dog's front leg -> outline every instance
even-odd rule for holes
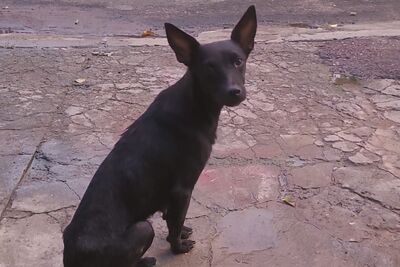
[[[183,225],[182,227],[181,234],[181,239],[188,239],[193,232],[193,229],[187,226]],[[167,215],[168,211],[166,207],[165,209],[162,210],[162,218],[163,220],[167,220]]]
[[[191,240],[183,240],[181,236],[182,232],[183,226],[189,205],[191,197],[191,190],[182,187],[178,187],[173,190],[171,196],[169,204],[167,211],[166,218],[169,234],[166,240],[170,243],[172,252],[175,254],[185,253],[191,250],[195,242]]]

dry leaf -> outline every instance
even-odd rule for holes
[[[79,78],[74,81],[74,82],[76,85],[80,85],[84,83],[86,80],[82,78]]]
[[[292,196],[288,195],[287,195],[283,197],[282,200],[285,204],[287,204],[293,207],[295,207],[295,202]]]
[[[92,55],[97,56],[107,56],[107,57],[112,55],[112,52],[104,52],[98,51],[94,51],[93,50]]]
[[[154,37],[156,35],[153,31],[149,30],[145,30],[141,35],[141,37]]]

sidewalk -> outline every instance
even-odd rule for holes
[[[361,26],[345,26],[335,31],[331,29],[261,28],[255,50],[248,61],[247,76],[248,99],[239,107],[223,109],[217,139],[212,156],[195,189],[187,221],[194,229],[195,248],[188,255],[172,256],[165,240],[167,232],[165,223],[158,214],[151,218],[157,235],[148,254],[157,257],[159,266],[260,266],[400,266],[400,64],[392,66],[391,77],[374,76],[374,69],[385,65],[385,61],[359,67],[368,69],[369,76],[361,79],[336,75],[331,70],[347,69],[342,60],[328,57],[332,47],[351,49],[361,40],[385,40],[381,49],[397,49],[400,32],[394,23]],[[69,221],[94,172],[125,128],[137,118],[160,91],[179,79],[186,70],[178,63],[164,39],[141,39],[123,38],[93,39],[40,36],[13,34],[0,36],[0,141],[0,267],[19,266],[62,267],[62,231]],[[199,34],[202,41],[219,39],[226,31]]]

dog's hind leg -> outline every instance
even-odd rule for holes
[[[154,231],[152,225],[147,221],[141,221],[131,225],[123,232],[110,238],[105,238],[101,236],[101,234],[94,236],[82,236],[79,243],[69,242],[67,240],[64,252],[64,267],[109,267],[113,266],[122,267],[150,267],[154,266],[156,262],[156,258],[141,258],[151,245],[154,238]],[[66,231],[68,232],[68,227]]]
[[[147,257],[141,258],[151,245],[154,238],[154,231],[152,225],[147,221],[141,221],[132,225],[128,230],[128,239],[129,245],[132,249],[130,252],[130,261],[134,265],[128,267],[150,267],[156,265],[156,259],[151,257]]]

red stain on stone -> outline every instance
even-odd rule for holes
[[[196,198],[202,201],[202,203],[216,204],[219,206],[230,208],[239,208],[255,202],[275,199],[277,192],[277,180],[276,178],[279,173],[279,168],[274,166],[258,165],[248,165],[244,166],[218,167],[204,170],[199,179],[195,189]]]

